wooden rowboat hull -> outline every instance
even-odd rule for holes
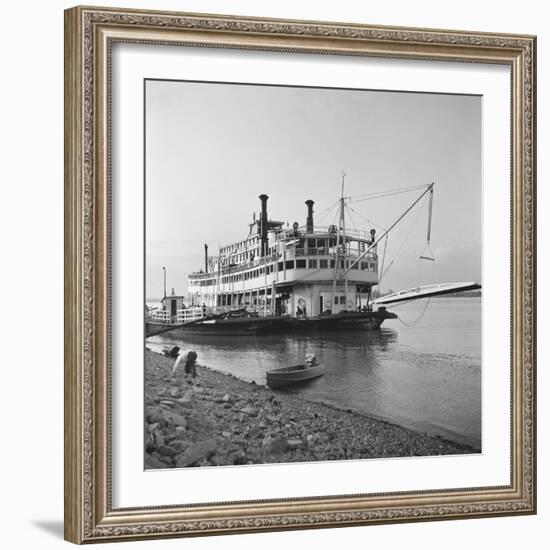
[[[268,386],[273,389],[277,389],[303,383],[319,377],[325,374],[325,369],[323,365],[317,365],[313,367],[307,367],[304,365],[298,365],[294,366],[271,370],[266,373],[267,383]]]

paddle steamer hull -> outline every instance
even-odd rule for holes
[[[309,332],[332,330],[378,330],[385,319],[397,319],[396,315],[383,309],[377,311],[367,312],[352,312],[308,318],[297,318],[289,316],[255,317],[247,317],[210,320],[186,326],[180,324],[154,323],[146,322],[146,336],[176,331],[182,331],[187,334],[225,335],[229,336],[268,333],[286,333]]]

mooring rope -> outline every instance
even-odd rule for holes
[[[424,316],[427,310],[428,306],[430,302],[430,298],[428,298],[422,311],[418,317],[411,322],[406,322],[402,320],[400,316],[398,316],[398,320],[405,326],[408,328],[415,328],[420,322]],[[398,305],[402,305],[404,304],[400,304]]]
[[[258,364],[258,366],[261,378],[265,381],[267,378],[267,369],[264,368],[260,355],[259,350],[257,334],[257,327],[254,327],[254,338],[256,350],[256,356]],[[265,296],[265,299],[267,299],[267,296]],[[274,298],[273,296],[272,299]]]

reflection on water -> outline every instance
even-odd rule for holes
[[[322,401],[384,419],[419,431],[447,438],[481,448],[481,300],[476,298],[433,298],[418,326],[407,326],[396,320],[386,321],[380,331],[319,332],[308,334],[284,335],[230,336],[187,334],[181,331],[148,338],[147,345],[157,352],[167,345],[177,345],[184,349],[193,348],[199,355],[199,362],[217,370],[231,373],[246,380],[265,384],[265,370],[300,363],[308,352],[313,352],[326,368],[325,376],[286,391],[317,401]],[[393,309],[405,323],[415,319],[424,308],[424,302],[412,302]]]

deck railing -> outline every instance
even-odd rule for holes
[[[184,323],[197,320],[209,316],[208,309],[204,310],[201,308],[187,308],[185,309],[181,309],[177,311],[176,322],[179,323]]]
[[[217,315],[225,314],[238,313],[243,314],[243,309],[245,315],[252,316],[263,317],[272,315],[271,310],[264,310],[263,306],[237,305],[232,306],[202,307],[197,306],[183,309],[178,309],[176,315],[172,316],[169,311],[159,310],[150,311],[147,315],[147,320],[153,322],[167,324],[174,323],[181,324],[206,318]]]
[[[170,315],[168,311],[162,310],[154,310],[147,313],[147,319],[153,321],[162,323],[166,323],[170,322]]]
[[[323,257],[328,260],[334,259],[336,255],[336,251],[325,248],[288,248],[284,253],[273,253],[266,257],[252,261],[224,267],[219,272],[220,276],[230,275],[237,272],[263,267],[277,261],[287,260],[291,260],[295,258],[304,258],[313,257],[318,258]],[[344,258],[350,260],[356,260],[361,254],[364,261],[376,261],[377,255],[375,251],[371,251],[363,255],[358,251],[350,251],[348,250]],[[207,273],[194,273],[189,275],[194,279],[204,279],[211,278],[218,275],[218,271]],[[340,251],[339,255],[342,260],[344,260],[343,251]]]

